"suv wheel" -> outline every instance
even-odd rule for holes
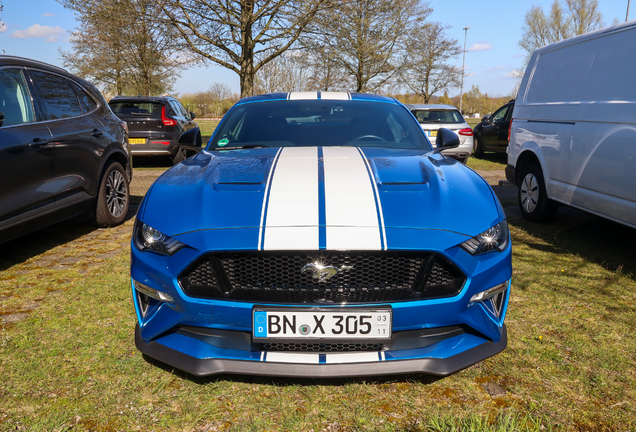
[[[128,211],[129,203],[129,187],[125,170],[119,162],[111,162],[106,168],[102,177],[99,188],[94,220],[99,227],[106,227],[115,226],[121,224],[124,220]]]
[[[482,158],[484,154],[484,152],[480,139],[481,138],[476,135],[474,137],[474,150],[473,155],[478,158]]]
[[[519,184],[518,193],[519,205],[522,216],[528,221],[537,222],[542,222],[551,220],[556,214],[558,207],[552,200],[548,199],[544,180],[541,168],[535,164],[530,164],[522,168],[521,180]]]

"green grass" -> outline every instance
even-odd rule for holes
[[[474,156],[469,157],[467,161],[466,165],[473,169],[478,170],[504,170],[507,164],[507,154],[485,152],[483,158],[477,158]]]
[[[197,119],[196,121],[201,131],[203,143],[206,144],[209,139],[214,131],[219,122],[220,121],[214,120],[201,120]]]
[[[633,253],[636,231],[601,219],[566,210],[553,224],[537,225],[510,218],[513,246],[513,289],[507,320],[510,346],[500,354],[447,378],[418,375],[370,379],[324,380],[221,376],[199,379],[143,357],[134,347],[133,332],[135,321],[129,279],[129,252],[111,230],[93,231],[80,223],[54,227],[9,243],[0,252],[0,319],[21,312],[28,314],[25,320],[10,324],[0,322],[0,430],[53,431],[113,431],[117,430],[190,431],[525,431],[632,431],[636,429],[636,342],[632,334],[636,324],[636,261]],[[77,257],[80,262],[62,270],[45,263],[55,257]],[[121,252],[108,259],[98,258],[112,250]],[[495,385],[499,393],[488,392]]]

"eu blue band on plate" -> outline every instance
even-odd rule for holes
[[[253,327],[254,331],[254,337],[267,337],[267,311],[256,311],[253,315],[254,323]]]

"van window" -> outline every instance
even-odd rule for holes
[[[636,101],[636,87],[634,83],[634,70],[636,70],[636,56],[632,55],[636,50],[636,40],[630,31],[623,31],[544,53],[540,55],[525,98],[526,103],[609,101]]]
[[[33,122],[35,121],[35,117],[27,84],[22,71],[18,69],[4,69],[0,71],[0,109],[4,114],[5,119],[2,126],[7,126]]]
[[[53,120],[71,117],[79,116],[83,114],[82,108],[78,99],[68,80],[63,77],[39,71],[32,71],[28,72],[33,76],[46,110],[48,120]]]
[[[591,66],[596,52],[589,49],[589,45],[585,43],[580,44],[568,46],[566,50],[559,49],[542,54],[538,57],[536,67],[525,99],[526,103],[573,102],[582,100],[582,94],[585,88]]]

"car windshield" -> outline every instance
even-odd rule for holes
[[[128,101],[114,102],[112,101],[108,104],[115,115],[134,115],[148,117],[161,117],[162,104],[158,103],[143,101]]]
[[[416,117],[419,123],[422,124],[436,123],[453,124],[463,123],[465,122],[461,115],[458,111],[454,110],[414,110],[413,113]]]
[[[239,105],[230,111],[210,140],[208,150],[219,149],[297,146],[339,146],[380,147],[402,149],[415,149],[429,151],[431,148],[421,129],[405,109],[401,106],[393,104],[367,101],[310,100],[298,101],[274,101],[250,103]]]

